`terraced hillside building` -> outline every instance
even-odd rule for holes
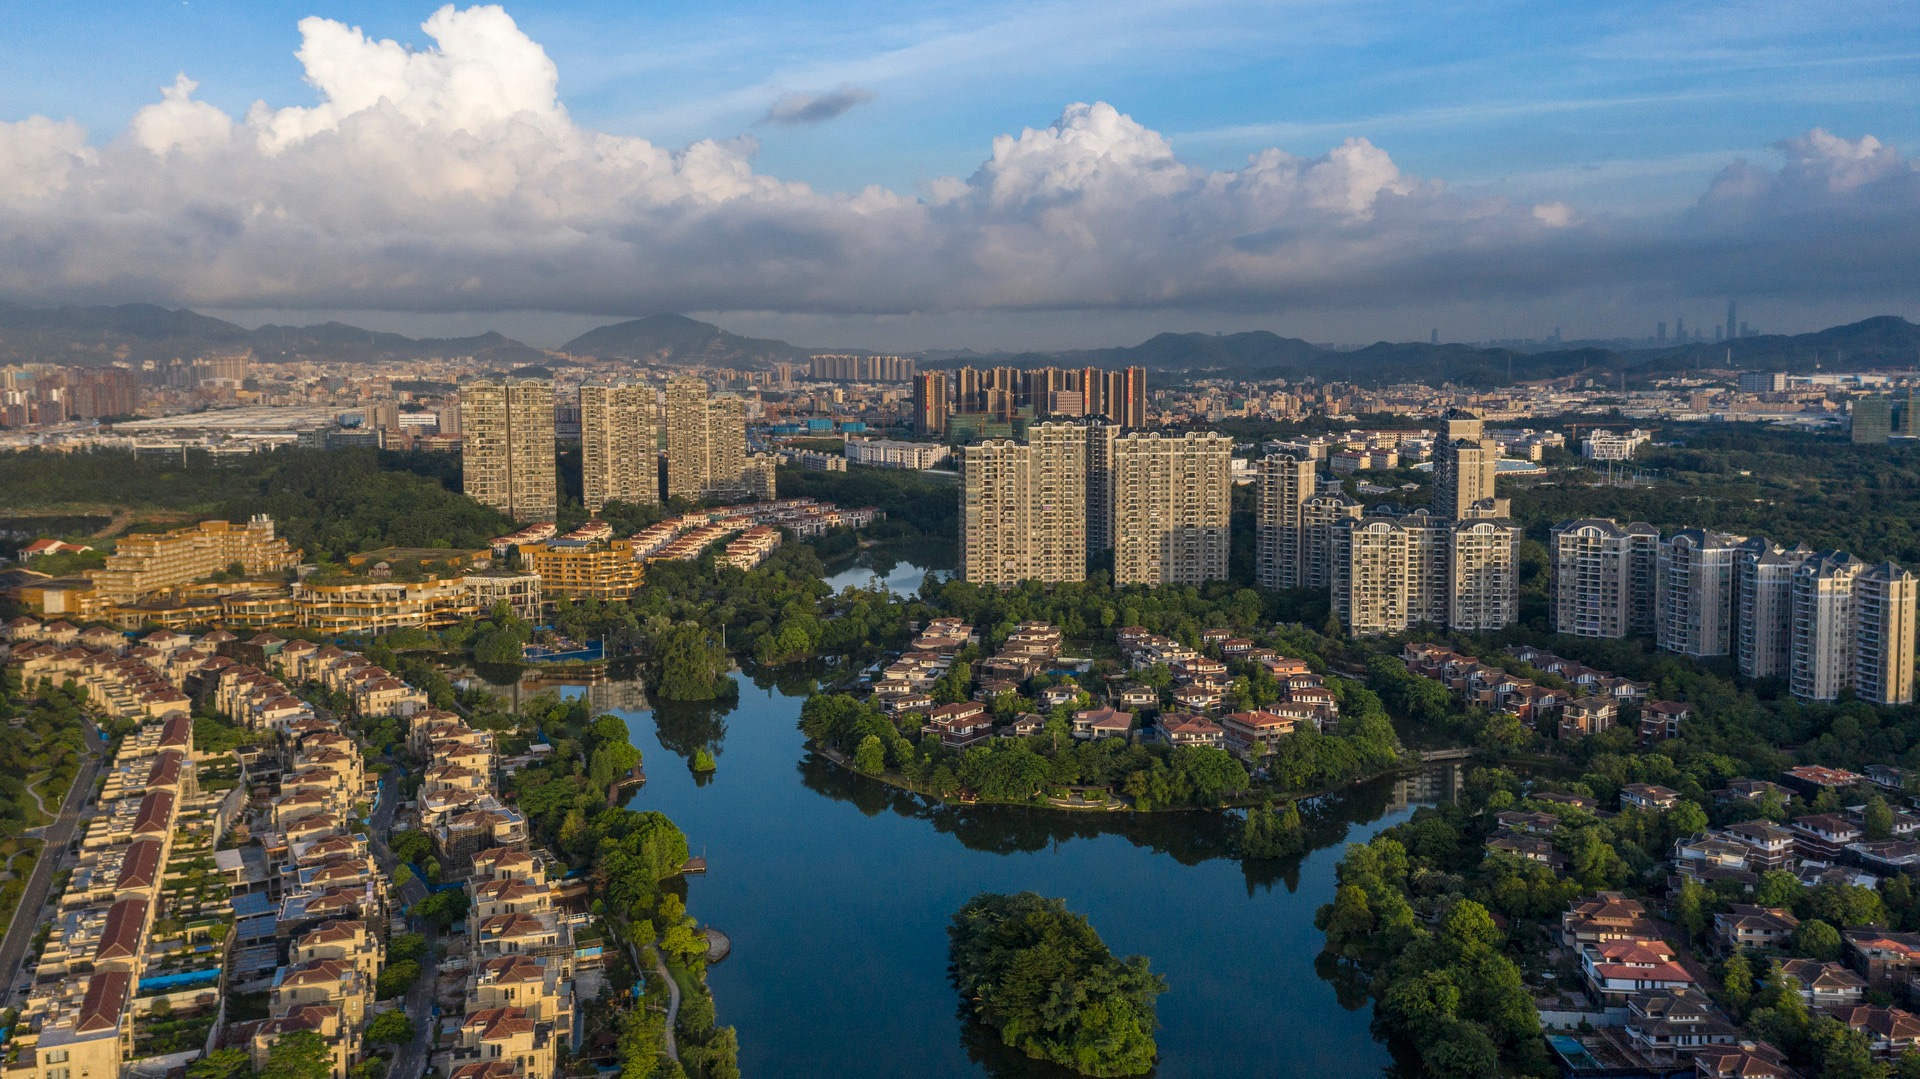
[[[300,553],[275,534],[275,522],[266,515],[254,515],[243,527],[219,519],[161,533],[133,534],[121,538],[101,569],[90,573],[94,592],[104,601],[121,603],[180,587],[225,571],[237,563],[248,577],[282,574],[298,565]]]

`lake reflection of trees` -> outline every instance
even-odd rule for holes
[[[883,812],[929,821],[937,832],[954,836],[967,849],[997,854],[1038,852],[1058,843],[1113,834],[1188,866],[1214,859],[1236,859],[1244,815],[1238,811],[1153,813],[1149,814],[1070,812],[1016,806],[939,804],[927,798],[851,772],[814,753],[807,753],[797,765],[804,786],[831,799],[852,804],[869,818]],[[1308,840],[1306,854],[1277,859],[1239,859],[1249,893],[1283,884],[1290,893],[1297,890],[1305,855],[1343,842],[1353,826],[1375,822],[1391,809],[1403,808],[1404,786],[1383,778],[1300,802],[1301,817]]]
[[[661,745],[669,751],[691,763],[697,751],[704,747],[717,758],[723,753],[727,729],[724,717],[736,707],[733,701],[682,702],[659,700],[654,702],[652,714]]]
[[[956,1008],[956,1018],[962,1047],[970,1061],[981,1069],[989,1079],[1077,1079],[1079,1073],[1047,1061],[1033,1059],[1003,1043],[997,1032],[974,1017],[964,1001]],[[1145,1073],[1147,1079],[1157,1074],[1156,1070]]]

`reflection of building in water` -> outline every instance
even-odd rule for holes
[[[453,670],[448,674],[461,690],[475,686],[485,689],[496,697],[502,710],[517,713],[533,698],[546,692],[565,698],[584,696],[593,714],[616,711],[642,711],[650,708],[641,679],[604,680],[604,668],[593,668],[588,677],[598,673],[602,678],[589,681],[576,671],[564,677],[553,677],[537,669],[522,670],[519,680],[503,684],[493,683],[468,670]]]
[[[1442,762],[1427,765],[1418,771],[1396,779],[1393,785],[1388,808],[1388,812],[1401,811],[1417,805],[1454,803],[1458,798],[1464,783],[1464,768],[1460,762]]]
[[[588,685],[585,690],[591,711],[595,714],[617,711],[642,711],[650,707],[644,691],[644,683],[637,678],[617,681],[609,681]]]

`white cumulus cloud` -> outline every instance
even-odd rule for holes
[[[1522,297],[1612,284],[1754,291],[1809,279],[1808,262],[1791,256],[1839,233],[1872,239],[1837,258],[1854,286],[1909,267],[1920,194],[1913,162],[1868,136],[1849,141],[1818,130],[1781,144],[1782,167],[1731,164],[1683,221],[1654,224],[1596,220],[1557,200],[1531,205],[1452,195],[1440,181],[1405,175],[1384,148],[1354,137],[1313,158],[1267,149],[1234,170],[1211,170],[1182,162],[1169,140],[1107,103],[1070,104],[1051,125],[998,136],[971,176],[935,178],[919,198],[880,189],[830,194],[755,171],[753,138],[709,139],[676,150],[575,125],[559,98],[557,66],[500,6],[446,6],[422,25],[433,46],[418,51],[321,17],[301,20],[298,58],[320,102],[308,108],[257,103],[238,120],[193,97],[196,84],[184,74],[105,145],[91,146],[80,127],[39,117],[0,125],[0,293],[25,301],[66,302],[138,300],[228,308],[564,311],[613,315],[672,309],[843,313],[1138,306],[1245,308]],[[846,89],[776,104],[770,122],[812,122],[859,104],[866,92]]]

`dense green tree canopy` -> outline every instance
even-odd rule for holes
[[[981,893],[956,912],[948,931],[955,983],[979,1019],[998,1030],[1004,1043],[1028,1054],[1094,1076],[1137,1075],[1151,1070],[1154,1060],[1155,999],[1165,989],[1164,980],[1150,972],[1145,957],[1114,958],[1084,917],[1069,912],[1062,901],[1028,893],[1013,895]]]

